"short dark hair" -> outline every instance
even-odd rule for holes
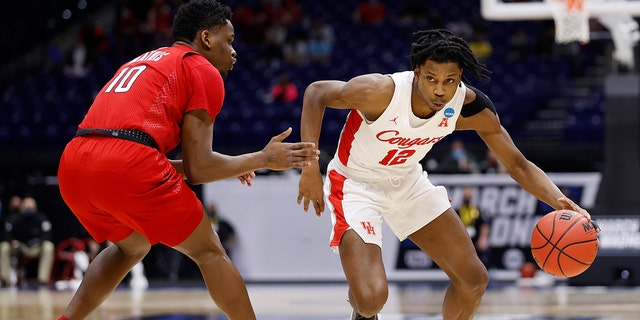
[[[442,63],[445,62],[457,62],[463,70],[467,71],[477,79],[482,80],[488,80],[490,72],[486,67],[484,63],[480,62],[470,48],[467,42],[449,30],[443,29],[434,29],[415,32],[414,36],[419,38],[411,45],[410,61],[412,70],[423,64],[428,60]]]
[[[172,33],[174,40],[186,40],[190,41],[194,40],[199,30],[208,29],[215,25],[224,25],[231,19],[232,11],[229,7],[214,0],[191,0],[180,6],[174,19]]]

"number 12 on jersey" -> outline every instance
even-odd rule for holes
[[[392,149],[387,152],[387,154],[379,163],[385,166],[389,166],[401,164],[405,163],[409,157],[411,157],[416,151],[412,149],[407,149],[403,150],[397,149]]]

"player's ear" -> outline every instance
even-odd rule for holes
[[[420,72],[419,67],[415,67],[413,71],[414,71],[414,75],[416,79],[417,78],[420,76]]]
[[[209,31],[205,29],[200,32],[200,39],[204,45],[211,47],[210,40],[210,33]]]

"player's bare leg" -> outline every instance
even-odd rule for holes
[[[489,280],[488,273],[485,267],[479,259],[465,228],[454,210],[450,208],[432,222],[412,234],[409,238],[437,263],[440,268],[449,276],[451,282],[446,292],[442,308],[444,320],[461,320],[472,319],[473,315],[479,306]]]
[[[89,265],[80,285],[71,301],[63,313],[66,318],[73,320],[85,318],[101,304],[117,287],[133,266],[143,259],[149,251],[151,246],[143,235],[134,231],[130,236],[119,242],[109,246],[100,252]]]
[[[214,233],[207,216],[203,212],[203,218],[200,223],[189,237],[175,248],[189,257],[196,263],[201,272],[210,295],[218,307],[228,316],[230,320],[252,320],[256,319],[245,284],[240,274],[226,253],[217,235]]]
[[[368,318],[373,317],[382,309],[388,298],[388,285],[382,258],[381,250],[379,246],[365,243],[354,230],[347,230],[342,238],[339,250],[340,256],[343,268],[349,287],[349,302],[357,313]]]

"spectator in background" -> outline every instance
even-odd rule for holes
[[[5,223],[13,219],[20,214],[20,209],[22,201],[22,198],[16,195],[10,197],[5,211],[3,208],[0,218],[1,227],[0,228],[0,246],[4,245],[5,241],[8,245],[5,229]],[[0,288],[2,285],[6,285],[6,283],[1,283],[5,281],[0,276]]]
[[[369,25],[380,25],[385,21],[387,12],[387,8],[381,1],[377,0],[365,0],[358,5],[353,15],[353,18],[356,23],[361,23]]]
[[[219,216],[218,210],[216,204],[212,203],[207,206],[207,213],[212,227],[220,239],[221,242],[229,257],[233,258],[232,254],[236,245],[237,238],[235,230],[233,226],[227,221]]]
[[[309,45],[307,41],[307,36],[303,32],[298,31],[290,33],[291,35],[284,44],[282,50],[284,54],[284,59],[287,64],[300,66],[305,65],[309,62]]]
[[[4,214],[4,219],[7,219],[11,217],[16,214],[18,214],[21,212],[21,208],[22,200],[19,196],[15,195],[10,198],[8,203],[6,212]]]
[[[51,223],[46,215],[38,211],[36,200],[32,197],[26,197],[21,201],[20,213],[14,215],[4,223],[4,228],[6,241],[0,244],[0,275],[3,282],[11,285],[10,276],[12,272],[18,272],[21,270],[12,270],[11,257],[13,256],[17,257],[24,256],[30,258],[38,258],[38,271],[37,278],[40,285],[48,285],[53,267],[54,255],[54,245],[51,239]]]
[[[284,24],[277,20],[270,23],[265,32],[268,39],[270,39],[274,42],[281,46],[284,44],[288,36],[288,31]]]
[[[475,247],[480,259],[486,267],[489,267],[490,259],[489,235],[491,226],[490,224],[490,220],[479,208],[473,201],[475,188],[468,186],[463,189],[463,196],[461,204],[457,211]]]
[[[284,59],[284,45],[288,35],[288,30],[278,21],[272,21],[267,28],[265,32],[265,43],[263,53],[263,61],[268,67],[275,69],[279,68]]]
[[[309,56],[308,43],[306,39],[305,35],[300,32],[295,32],[285,43],[283,47],[283,51],[285,62],[292,65],[304,65],[308,64],[309,60]]]
[[[486,35],[483,32],[475,31],[472,38],[469,42],[469,47],[478,58],[478,59],[482,61],[486,60],[492,56],[493,52],[493,47],[491,43],[486,39]]]
[[[64,280],[55,282],[54,285],[57,290],[67,290],[65,289],[77,290],[88,268],[90,262],[94,260],[97,255],[104,249],[113,244],[109,240],[102,243],[96,242],[88,233],[86,238],[77,238],[77,240],[83,244],[84,250],[73,251],[72,248],[74,265],[73,276],[71,279]],[[147,290],[149,283],[145,273],[144,263],[140,261],[132,268],[129,274],[129,285],[132,290]],[[163,263],[167,263],[167,261],[163,261]],[[177,252],[175,250],[170,251]]]
[[[476,157],[471,152],[467,151],[463,141],[461,140],[454,140],[451,145],[450,153],[444,158],[439,166],[439,170],[443,173],[478,173],[479,171],[478,163]]]
[[[88,72],[87,63],[87,48],[81,38],[77,38],[75,43],[70,53],[69,63],[65,71],[69,76],[82,78],[85,77]]]
[[[320,18],[316,18],[314,21],[312,26],[309,31],[309,41],[308,45],[309,47],[308,51],[311,61],[322,62],[328,62],[330,59],[333,52],[333,46],[335,39],[334,30],[332,26],[324,21]]]
[[[269,96],[267,102],[271,102],[290,103],[296,101],[299,95],[298,87],[291,81],[290,76],[286,73],[282,73],[278,78],[278,82],[271,87]]]
[[[61,40],[58,36],[51,40],[51,41],[47,47],[47,53],[46,68],[48,71],[57,72],[64,70],[65,63],[65,59],[64,54],[61,43]]]
[[[69,54],[70,56],[68,60],[66,71],[68,75],[81,78],[85,77],[89,71],[93,69],[99,58],[101,56],[108,52],[110,45],[102,27],[93,23],[86,23],[78,32],[75,43]]]

